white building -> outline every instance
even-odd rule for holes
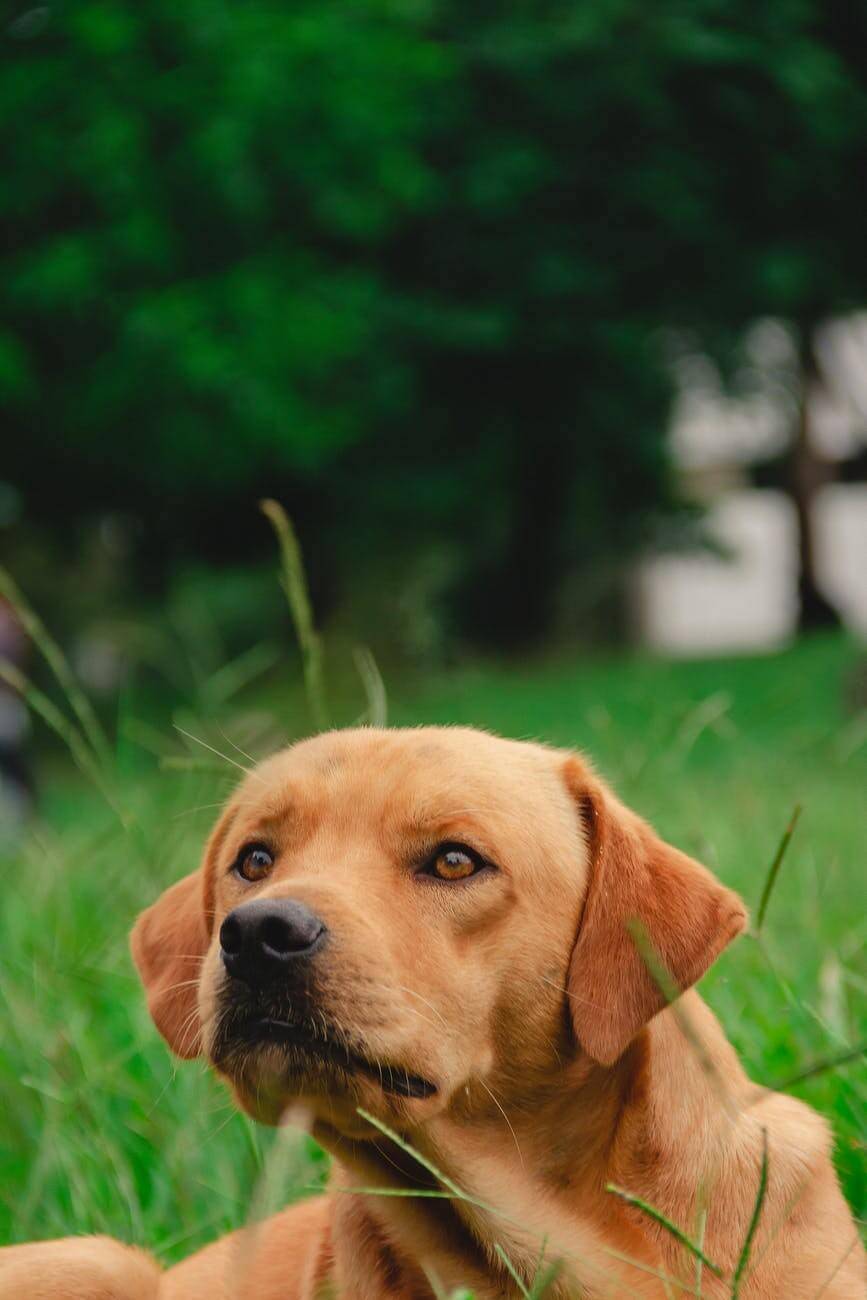
[[[707,532],[720,551],[660,554],[641,562],[636,579],[636,603],[640,635],[647,644],[667,653],[692,654],[771,649],[785,644],[794,634],[798,613],[798,540],[794,506],[786,493],[752,487],[747,467],[785,452],[795,424],[799,378],[794,346],[786,327],[774,321],[762,321],[753,326],[746,338],[746,363],[741,385],[750,395],[735,399],[725,393],[715,365],[704,355],[681,353],[674,367],[679,390],[670,431],[673,456],[687,492],[707,506]],[[824,382],[808,394],[808,425],[814,449],[831,464],[850,458],[867,444],[867,317],[865,313],[826,325],[815,343]],[[867,636],[867,483],[829,483],[817,491],[813,506],[814,545],[818,583],[852,629]]]

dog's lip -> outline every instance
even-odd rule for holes
[[[425,1099],[437,1093],[437,1086],[430,1081],[392,1064],[373,1062],[331,1038],[318,1033],[314,1026],[272,1017],[260,1017],[249,1020],[242,1028],[241,1035],[249,1043],[278,1043],[285,1046],[299,1048],[308,1053],[342,1066],[347,1069],[365,1074],[379,1084],[384,1091],[408,1099]]]

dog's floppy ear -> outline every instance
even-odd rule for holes
[[[234,810],[230,809],[223,814],[208,842],[200,868],[168,888],[153,905],[139,915],[130,937],[132,955],[146,992],[149,1011],[159,1032],[178,1056],[187,1059],[197,1056],[201,1049],[201,1025],[198,1012],[198,978],[209,942],[212,918],[211,885],[209,866],[220,850],[232,820]]]
[[[146,992],[148,1008],[157,1028],[174,1052],[182,1058],[191,1059],[199,1054],[201,1027],[197,1007],[198,975],[208,942],[201,871],[197,870],[167,889],[153,905],[139,915],[130,937],[132,955]]]
[[[608,1066],[617,1060],[638,1032],[667,1002],[633,935],[644,936],[655,957],[681,992],[695,983],[746,924],[747,915],[741,900],[700,864],[660,839],[648,824],[626,808],[575,758],[568,758],[564,776],[584,822],[589,852],[587,893],[567,979],[574,1030],[583,1049],[595,1060]]]

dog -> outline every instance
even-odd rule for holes
[[[299,1119],[334,1158],[329,1191],[207,1248],[164,1273],[143,1253],[99,1237],[13,1247],[0,1254],[0,1296],[72,1300],[317,1300],[433,1300],[465,1286],[477,1300],[524,1296],[541,1270],[552,1300],[738,1295],[742,1300],[863,1300],[866,1258],[832,1167],[828,1125],[803,1102],[752,1085],[712,1013],[691,987],[747,924],[742,901],[696,861],[665,843],[577,755],[462,728],[364,729],[319,734],[269,758],[249,772],[215,824],[199,869],[174,885],[137,920],[131,946],[156,1027],[178,1057],[206,1056],[246,1113],[269,1125]]]

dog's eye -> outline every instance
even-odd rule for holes
[[[273,857],[267,848],[257,843],[244,848],[237,859],[233,867],[233,871],[244,879],[250,882],[256,882],[264,878],[273,865]]]
[[[485,865],[479,854],[465,846],[454,844],[445,844],[438,847],[424,869],[424,873],[446,882],[463,880],[475,874]]]

